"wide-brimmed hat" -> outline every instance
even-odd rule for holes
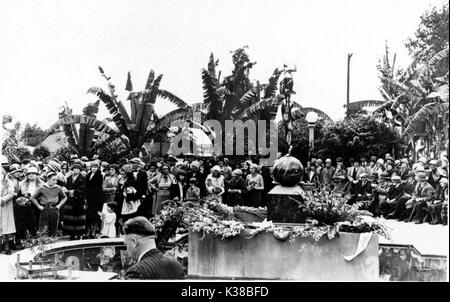
[[[332,163],[332,160],[329,158],[328,157],[325,161],[325,163]]]
[[[10,167],[10,173],[13,174],[16,172],[22,172],[23,170],[21,169],[19,164],[12,164]]]
[[[385,172],[384,172],[380,174],[380,178],[383,179],[390,179],[389,173]]]
[[[60,171],[61,169],[61,165],[57,162],[53,160],[50,160],[46,165],[49,169],[50,170],[56,172]]]
[[[448,184],[448,179],[444,177],[442,177],[439,181],[439,183]]]
[[[401,181],[401,177],[397,175],[392,175],[391,180],[394,181]]]
[[[409,164],[409,162],[407,158],[402,158],[401,161],[401,163],[404,163]]]
[[[76,168],[81,169],[79,170],[83,169],[82,165],[80,163],[76,162],[75,163],[74,162],[70,168],[70,170],[72,170]]]
[[[429,161],[429,165],[437,165],[437,160],[433,159]]]
[[[379,158],[376,162],[376,163],[380,163],[380,164],[384,165],[384,160],[381,158]]]
[[[172,155],[168,155],[167,159],[165,160],[168,161],[178,161],[177,158],[176,158]]]
[[[419,171],[421,172],[416,173],[416,177],[420,180],[427,180],[427,176],[426,172],[425,172]]]
[[[212,167],[211,172],[218,171],[216,172],[221,172],[221,170],[219,166],[218,165],[214,165],[216,166]]]
[[[87,162],[89,161],[88,157],[84,156],[82,156],[81,159],[82,161]]]
[[[38,175],[39,173],[37,168],[32,166],[28,168],[26,172],[27,175],[32,174],[36,174]]]
[[[200,163],[197,161],[192,161],[191,166],[192,167],[200,168]]]
[[[232,171],[232,175],[234,175],[241,176],[242,174],[242,170],[240,169],[236,169]]]
[[[360,179],[365,178],[369,177],[368,176],[368,174],[366,173],[361,173],[359,177]]]

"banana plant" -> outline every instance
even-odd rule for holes
[[[100,74],[108,81],[108,87],[109,93],[98,87],[92,87],[87,92],[95,95],[104,103],[110,114],[115,125],[132,153],[137,154],[144,143],[152,135],[151,129],[157,119],[154,110],[154,106],[158,97],[169,101],[176,105],[181,109],[189,109],[190,107],[187,103],[175,95],[168,91],[160,88],[160,83],[162,79],[162,74],[155,77],[155,72],[151,70],[147,79],[144,90],[140,91],[134,91],[130,71],[128,74],[125,90],[129,92],[127,99],[130,103],[130,114],[126,111],[122,101],[118,100],[115,90],[115,86],[110,82],[111,78],[106,75],[102,67],[99,67]]]

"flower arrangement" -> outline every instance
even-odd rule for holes
[[[299,205],[299,211],[306,212],[308,219],[305,224],[290,226],[278,226],[265,219],[261,222],[255,222],[247,223],[238,219],[234,212],[243,211],[251,212],[264,210],[264,208],[252,208],[240,206],[233,208],[219,202],[213,197],[201,201],[200,205],[189,203],[178,205],[171,203],[164,207],[160,214],[152,219],[157,231],[158,237],[166,235],[170,237],[176,234],[177,230],[190,230],[203,234],[202,239],[207,234],[218,236],[223,239],[241,234],[249,239],[262,232],[271,232],[279,240],[283,241],[289,239],[291,243],[298,237],[312,238],[317,241],[325,236],[330,240],[339,236],[339,232],[350,232],[355,233],[372,232],[389,239],[390,231],[379,219],[374,218],[370,212],[358,209],[358,205],[347,205],[348,197],[324,190],[307,196],[304,203]],[[166,231],[171,228],[170,232]]]

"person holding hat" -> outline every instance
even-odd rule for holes
[[[15,192],[14,185],[8,176],[3,166],[0,170],[0,185],[1,189],[0,208],[0,248],[4,249],[4,250],[7,255],[11,255],[10,245],[10,241],[14,240],[14,236],[16,232],[16,230],[14,218],[13,199]]]
[[[424,222],[424,219],[427,213],[427,202],[428,202],[434,199],[435,190],[427,181],[428,178],[426,172],[420,171],[416,173],[416,178],[418,183],[413,194],[411,199],[406,202],[405,206],[409,213],[408,214],[412,215],[415,213],[413,220],[416,224],[420,224]]]
[[[14,213],[16,228],[16,242],[26,239],[27,231],[33,236],[35,236],[38,228],[39,212],[37,208],[33,204],[30,197],[35,193],[38,188],[45,183],[37,177],[39,173],[36,167],[29,167],[26,172],[27,178],[20,182],[17,197],[15,201]]]
[[[47,231],[49,236],[57,236],[60,212],[60,208],[65,204],[67,197],[63,190],[57,183],[57,172],[49,171],[46,176],[47,182],[42,186],[37,189],[35,193],[31,196],[31,200],[40,211],[39,220],[39,232]]]
[[[210,174],[206,177],[205,184],[206,190],[208,194],[208,197],[211,197],[216,199],[220,202],[222,202],[222,195],[223,195],[225,191],[224,184],[224,178],[221,174],[220,167],[216,165],[211,170],[211,174]]]
[[[70,236],[70,240],[80,239],[85,232],[86,218],[86,210],[87,206],[86,201],[86,179],[81,174],[82,165],[76,162],[71,167],[71,175],[67,179],[66,188],[68,191],[68,199],[65,205],[63,221],[63,233]]]
[[[429,223],[432,224],[439,224],[443,223],[443,218],[441,214],[442,212],[443,205],[447,198],[447,203],[448,201],[448,179],[446,178],[441,178],[439,181],[439,185],[437,186],[436,193],[434,199],[435,200],[430,201],[427,203],[428,207],[428,212],[429,212],[432,219],[433,220]]]
[[[400,176],[396,175],[392,175],[391,177],[392,185],[389,190],[386,197],[386,201],[383,205],[383,207],[380,207],[380,211],[383,216],[389,218],[395,218],[391,215],[396,208],[398,202],[403,195],[404,193],[404,185],[401,181],[401,180]]]
[[[161,253],[156,247],[155,239],[156,235],[155,227],[151,224],[149,220],[144,217],[137,217],[127,221],[122,228],[125,234],[124,241],[129,255],[137,262],[126,270],[125,277],[126,280],[134,280],[139,279],[143,280],[154,279],[165,279],[172,280],[184,278],[184,270],[182,265],[175,259]]]

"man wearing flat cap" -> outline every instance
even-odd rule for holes
[[[387,218],[395,218],[399,220],[399,221],[403,221],[408,220],[409,217],[405,205],[407,201],[411,199],[415,189],[417,185],[417,181],[415,176],[415,172],[411,170],[411,171],[408,172],[408,176],[407,180],[403,184],[403,194],[399,199],[396,205],[394,210],[389,214],[388,214]]]
[[[128,253],[137,263],[132,266],[126,271],[125,280],[134,280],[138,279],[142,280],[157,279],[175,280],[176,279],[184,279],[184,270],[182,265],[175,259],[162,254],[156,247],[155,239],[156,235],[155,229],[148,219],[142,216],[138,216],[127,221],[124,225],[123,229],[125,236],[124,240]]]

